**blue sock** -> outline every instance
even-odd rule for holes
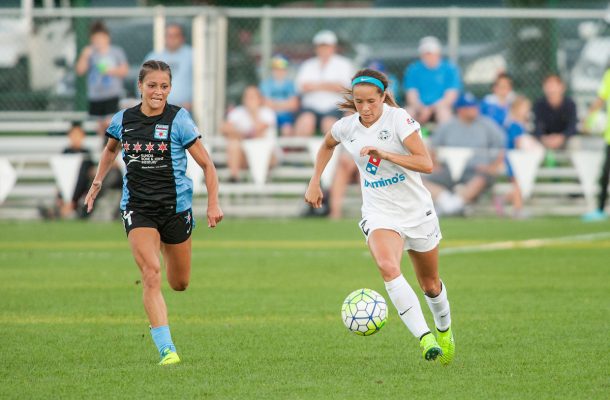
[[[154,342],[157,347],[160,354],[163,355],[164,350],[168,348],[172,351],[177,351],[172,341],[169,326],[160,326],[155,328],[151,328],[151,335]]]

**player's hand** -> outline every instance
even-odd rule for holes
[[[307,190],[305,194],[305,202],[309,204],[315,208],[322,208],[323,193],[319,183],[310,182],[308,186]]]
[[[91,212],[93,208],[94,202],[101,189],[102,183],[101,181],[94,181],[91,186],[86,196],[84,203],[87,207],[87,213]]]
[[[216,227],[218,223],[222,220],[224,215],[221,209],[218,205],[214,205],[212,206],[208,206],[207,214],[208,222],[208,228],[212,228]]]
[[[376,158],[383,159],[387,159],[387,153],[375,147],[371,146],[366,146],[362,148],[360,152],[360,156],[368,156],[366,155],[372,156]]]

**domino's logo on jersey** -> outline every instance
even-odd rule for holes
[[[156,139],[165,140],[169,137],[168,136],[169,125],[160,124],[156,124],[155,126],[154,137]]]
[[[376,157],[370,156],[366,167],[366,171],[373,175],[376,175],[380,165],[381,159]]]

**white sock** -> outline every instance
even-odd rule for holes
[[[419,301],[416,294],[407,282],[403,275],[401,275],[389,282],[385,282],[386,289],[391,300],[398,312],[400,317],[407,327],[416,338],[419,338],[430,331],[424,318]]]
[[[438,296],[432,298],[424,295],[426,301],[432,313],[434,318],[435,324],[438,330],[443,331],[447,330],[451,326],[450,305],[448,301],[446,288],[443,282],[441,280],[441,291]]]

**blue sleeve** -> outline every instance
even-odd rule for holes
[[[417,75],[417,71],[415,69],[415,64],[411,65],[405,69],[403,83],[403,88],[405,92],[409,90],[410,89],[416,88]]]
[[[175,118],[172,127],[172,135],[176,135],[176,141],[185,149],[189,148],[197,139],[201,138],[201,135],[187,110],[181,107]]]
[[[123,126],[122,125],[124,110],[121,110],[113,116],[109,126],[106,131],[105,135],[116,140],[121,141],[122,137]]]
[[[270,94],[269,80],[265,80],[260,83],[259,88],[260,91],[263,96],[269,98],[271,93]]]
[[[462,85],[461,84],[460,72],[458,67],[450,63],[447,64],[449,78],[447,83],[448,85],[447,89],[452,89],[461,90]]]

